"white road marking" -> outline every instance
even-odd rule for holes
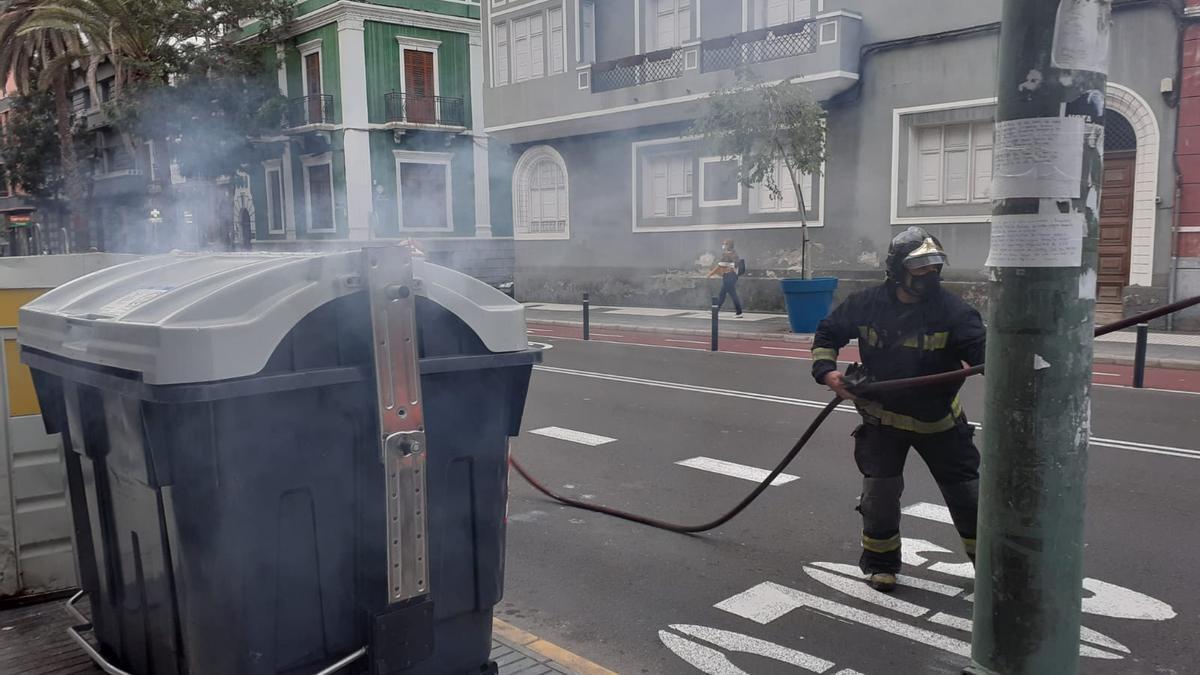
[[[1095,371],[1093,374],[1095,375],[1102,376],[1118,377],[1122,377],[1124,375],[1117,373],[1112,373]]]
[[[863,625],[965,657],[970,655],[970,644],[929,630],[913,626],[839,603],[770,582],[764,582],[744,592],[715,605],[716,608],[764,624],[794,609],[809,608],[842,619]],[[765,617],[774,617],[764,621]]]
[[[949,597],[954,597],[963,592],[963,588],[907,575],[897,575],[897,583],[902,586],[924,590]],[[865,576],[857,566],[839,563],[823,562],[812,562],[812,566],[839,573],[862,581]]]
[[[711,346],[711,342],[707,341],[676,339],[667,338],[663,341],[674,343],[685,344],[693,344],[700,345]]]
[[[590,337],[597,337],[618,338],[622,338],[626,337],[622,335],[591,332],[589,334]]]
[[[789,397],[655,380],[540,365],[534,367],[537,371],[594,379],[734,398],[774,403],[791,406],[821,409],[828,403]],[[1112,448],[1122,450],[1200,460],[1200,450],[1177,447],[1156,445],[1138,442],[1092,437],[1089,442],[1092,446]],[[847,404],[841,404],[837,410],[841,412],[856,413],[855,409]],[[979,424],[972,424],[978,428]]]
[[[893,611],[913,617],[919,617],[929,612],[928,608],[908,602],[873,589],[860,580],[850,578],[805,566],[804,571],[813,579],[832,589],[847,595]]]
[[[659,318],[674,317],[691,313],[689,310],[668,309],[656,308],[619,308],[605,311],[604,314],[609,315],[637,316],[646,317],[655,317]]]
[[[1132,653],[1127,647],[1091,629],[1081,626],[1081,641],[1094,644],[1098,644],[1126,654]],[[971,634],[973,627],[973,620],[939,612],[928,619],[930,622],[966,632]],[[1081,643],[1079,652],[1081,656],[1109,660],[1122,660],[1122,656],[1098,649]]]
[[[1157,621],[1162,621],[1174,618],[1177,614],[1170,605],[1141,593],[1091,578],[1084,578],[1082,587],[1095,595],[1083,599],[1082,604],[1083,611],[1090,614],[1118,618]]]
[[[909,506],[901,510],[903,514],[947,524],[953,524],[949,510],[945,506],[929,503],[921,502]]]
[[[539,342],[532,342],[532,341],[528,343],[530,347],[541,349],[543,351],[551,350],[555,347],[551,344]]]
[[[675,464],[682,466],[741,479],[754,482],[761,482],[767,478],[771,472],[763,469],[705,457],[697,457],[679,461]],[[782,473],[772,481],[771,486],[781,486],[799,479],[798,476]]]
[[[781,318],[777,315],[765,314],[743,313],[742,317],[734,318],[730,318],[726,313],[721,316],[735,322],[756,322],[776,318]],[[711,319],[711,309],[707,311],[697,311],[688,313],[674,318],[699,319]]]
[[[551,329],[547,329],[535,328],[527,327],[527,332],[534,333],[551,333],[556,332]]]
[[[675,635],[664,630],[660,630],[658,634],[661,642],[683,660],[704,673],[711,675],[750,675],[730,662],[726,655],[712,648]]]
[[[524,305],[528,309],[542,311],[567,312],[582,312],[582,304],[569,304],[547,303],[535,303]],[[592,311],[598,309],[597,307],[591,307]]]
[[[811,350],[807,349],[795,348],[775,347],[771,346],[762,346],[761,348],[766,350],[777,351],[797,352],[806,353],[811,353]]]
[[[554,426],[532,430],[528,433],[594,447],[611,443],[618,439]]]
[[[835,667],[835,663],[802,652],[746,635],[718,629],[695,625],[681,624],[672,624],[670,628],[690,637],[697,638],[721,648],[737,653],[750,654],[768,658],[816,673],[825,673]],[[726,664],[729,661],[722,656]],[[702,668],[706,672],[714,672]]]

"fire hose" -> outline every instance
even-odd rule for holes
[[[529,474],[515,457],[510,456],[509,463],[522,478],[543,495],[564,505],[587,511],[598,513],[659,529],[685,534],[697,534],[718,528],[737,516],[759,497],[799,454],[819,428],[843,400],[836,396],[817,415],[791,449],[770,473],[743,499],[729,511],[709,522],[691,525],[674,523],[610,507],[574,499],[557,494]],[[959,382],[967,378],[984,372],[984,364],[920,377],[871,382],[853,389],[853,393],[864,396],[881,392]],[[1099,337],[1200,304],[1200,295],[1095,328],[1094,337]]]

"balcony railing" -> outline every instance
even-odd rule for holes
[[[310,95],[306,96],[290,99],[286,111],[285,128],[294,129],[314,125],[334,125],[334,95]]]
[[[732,69],[742,65],[758,63],[807,54],[815,52],[818,42],[815,23],[810,19],[706,41],[701,44],[701,68],[703,72]]]
[[[459,127],[465,126],[465,112],[464,99],[451,97],[431,96],[398,92],[391,92],[385,95],[386,112],[388,122],[394,124],[431,125]]]
[[[597,93],[635,86],[641,84],[673,79],[682,76],[684,69],[683,49],[672,48],[595,64],[592,68],[591,87],[592,93]]]

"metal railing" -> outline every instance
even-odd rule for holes
[[[418,124],[460,127],[465,126],[465,110],[464,99],[460,98],[413,94],[393,91],[385,95],[385,104],[388,123]]]
[[[681,77],[684,71],[684,62],[683,49],[673,48],[596,64],[592,67],[591,82],[591,89],[593,93],[603,92]]]
[[[704,73],[735,68],[741,65],[759,63],[816,52],[818,42],[815,23],[810,19],[796,22],[756,30],[706,41],[701,44],[701,68]]]
[[[289,99],[285,119],[285,127],[291,129],[313,125],[330,125],[335,124],[335,107],[333,95],[321,94]]]

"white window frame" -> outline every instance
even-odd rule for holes
[[[644,204],[646,191],[653,191],[654,178],[653,173],[656,162],[667,162],[667,191],[664,196],[669,212],[673,203],[675,204],[675,214],[659,215],[642,212],[641,217],[646,220],[653,219],[660,220],[671,219],[696,218],[698,205],[696,190],[696,155],[688,149],[682,149],[675,152],[656,153],[642,158],[642,178],[641,191],[636,193],[639,197],[634,205]],[[689,161],[684,174],[685,184],[689,173],[691,176],[689,192],[672,194],[670,190],[670,164],[672,159],[685,158]],[[678,203],[688,199],[691,206],[690,212],[681,216],[678,212]],[[651,195],[652,201],[655,195]]]
[[[512,67],[511,38],[511,27],[506,19],[501,21],[489,23],[489,30],[492,38],[490,54],[491,76],[491,83],[493,87],[507,86],[512,83],[511,74]],[[504,66],[502,72],[500,68],[496,57],[498,44],[495,40],[496,27],[502,25],[505,37],[503,42]],[[503,72],[503,80],[497,75]]]
[[[839,38],[839,25],[836,20],[823,22],[818,26],[819,45],[827,45],[837,43]],[[829,37],[826,36],[826,29],[831,27]]]
[[[447,153],[401,150],[394,150],[397,218],[400,232],[454,232],[452,169],[453,157],[452,153]],[[403,207],[402,164],[413,164],[442,165],[445,173],[446,227],[406,227],[404,222]]]
[[[814,177],[809,174],[801,174],[801,191],[803,195],[797,194],[795,208],[786,208],[781,200],[773,200],[766,183],[761,183],[753,187],[749,206],[751,214],[756,215],[790,213],[795,213],[799,215],[802,195],[806,213],[813,210],[811,196]],[[776,160],[776,169],[778,174],[775,178],[777,185],[789,185],[794,193],[796,187],[791,183],[791,174],[782,160]],[[764,203],[777,202],[777,206]],[[818,210],[824,205],[819,203]]]
[[[976,133],[979,126],[994,123],[984,120],[968,120],[958,122],[909,127],[909,193],[905,203],[909,207],[976,205],[991,203],[990,194],[979,195],[976,190],[978,183],[978,155],[981,150],[991,151],[994,146],[994,137],[981,141]],[[920,194],[920,158],[924,156],[937,157],[937,171],[938,193],[936,199],[924,200]],[[946,166],[951,153],[964,154],[966,158],[964,195],[961,199],[950,197],[949,175]],[[966,127],[965,146],[950,148],[947,144],[947,131],[952,127]],[[937,148],[923,151],[919,146],[921,134],[926,131],[935,131],[938,139]],[[991,171],[990,165],[987,174],[990,179]]]
[[[987,214],[952,216],[907,216],[903,217],[899,216],[900,198],[899,180],[901,173],[900,161],[901,151],[901,142],[905,142],[908,137],[904,123],[905,116],[926,112],[971,108],[995,105],[998,99],[992,97],[893,109],[891,201],[890,212],[892,225],[948,224],[973,223],[989,223],[992,217]]]
[[[267,204],[268,234],[285,234],[287,230],[286,216],[287,192],[286,185],[284,180],[283,163],[281,159],[263,161],[265,188],[265,196]],[[274,210],[274,206],[271,199],[271,173],[277,173],[280,191],[280,205],[282,212],[277,214]],[[331,168],[331,184],[332,182],[332,166]],[[280,227],[275,227],[277,222]]]
[[[566,74],[568,70],[570,48],[566,41],[568,22],[568,14],[566,10],[566,0],[531,9],[520,5],[489,13],[488,31],[489,35],[490,87],[499,87]],[[532,35],[528,33],[526,39],[531,43],[530,75],[520,80],[516,76],[516,54],[513,22],[527,20],[536,15],[541,15],[542,23],[541,41],[542,45],[542,74],[533,75]],[[497,44],[495,40],[496,27],[504,25],[508,37],[504,45],[507,57],[507,68],[504,79],[497,78]],[[562,50],[561,61],[552,58],[552,27],[550,16],[552,10],[560,11],[562,19],[559,29],[562,36]],[[580,49],[578,39],[575,48]],[[576,12],[576,23],[578,23],[578,12]]]
[[[547,66],[545,74],[547,77],[567,72],[567,54],[568,46],[566,42],[566,14],[564,6],[548,8],[546,12],[545,28],[546,40],[545,48],[546,52],[546,62]],[[559,58],[555,60],[554,47],[554,37],[557,30],[560,51]],[[558,13],[559,21],[557,27],[553,24],[552,17],[556,11]]]
[[[310,55],[314,53],[318,54],[321,74],[320,72],[319,93],[324,96],[324,88],[323,77],[325,61],[323,54],[322,39],[315,39],[298,46],[300,57],[300,66],[302,82],[302,97],[310,96],[309,89],[308,71],[306,65],[306,58]]]
[[[565,161],[556,149],[548,145],[538,145],[530,148],[523,153],[514,168],[512,183],[513,232],[515,240],[570,240],[570,178]],[[564,231],[560,233],[536,233],[522,232],[522,215],[520,210],[525,174],[534,168],[542,161],[550,160],[557,165],[563,176],[566,210],[566,214]]]
[[[640,225],[643,192],[639,177],[639,164],[643,159],[641,149],[662,145],[681,145],[695,141],[699,138],[693,135],[632,142],[630,182],[632,199],[630,207],[631,231],[636,234],[706,231],[782,229],[795,229],[801,227],[801,223],[798,210],[794,220],[720,223],[702,223],[682,225]],[[824,228],[826,182],[823,178],[825,172],[822,167],[822,177],[818,182],[816,193],[818,206],[814,218],[807,222],[808,227]],[[760,214],[748,212],[745,217],[749,218]],[[812,201],[806,204],[812,212]]]
[[[325,234],[337,232],[336,211],[336,189],[332,153],[328,152],[320,155],[306,157],[302,158],[304,184],[305,192],[306,218],[307,227],[306,234]],[[330,181],[330,228],[313,228],[313,215],[310,170],[316,166],[328,165]]]
[[[768,4],[771,0],[747,0],[747,4],[743,5],[744,14],[749,14],[746,10],[749,4],[753,2],[753,29],[767,28],[776,25],[784,25],[805,19],[810,19],[815,17],[817,13],[823,11],[823,5],[813,9],[812,0],[789,0],[788,20],[777,24],[768,24]],[[802,3],[807,4],[809,9],[807,13],[798,10],[798,6]],[[748,30],[750,26],[746,25],[742,30]]]
[[[741,206],[743,201],[743,185],[740,180],[735,180],[737,192],[736,198],[725,200],[717,200],[709,201],[705,199],[706,173],[708,165],[733,162],[740,168],[741,158],[724,158],[713,156],[705,156],[699,158],[698,184],[699,188],[699,208],[708,208],[734,206]]]
[[[405,51],[410,50],[431,53],[433,57],[433,71],[434,97],[440,97],[439,49],[442,43],[440,41],[402,36],[396,36],[400,58],[400,90],[402,94],[408,94],[408,87],[406,79]]]
[[[697,16],[700,10],[701,0],[647,0],[647,13],[645,18],[647,23],[646,42],[653,47],[646,51],[656,51],[671,48],[677,48],[696,39],[698,32],[696,28]],[[673,44],[665,45],[659,43],[659,22],[663,16],[670,16],[674,24],[673,31],[674,37]],[[681,3],[687,3],[688,16],[686,39],[680,32],[679,16]],[[671,10],[665,13],[661,7],[663,2],[671,4]]]

